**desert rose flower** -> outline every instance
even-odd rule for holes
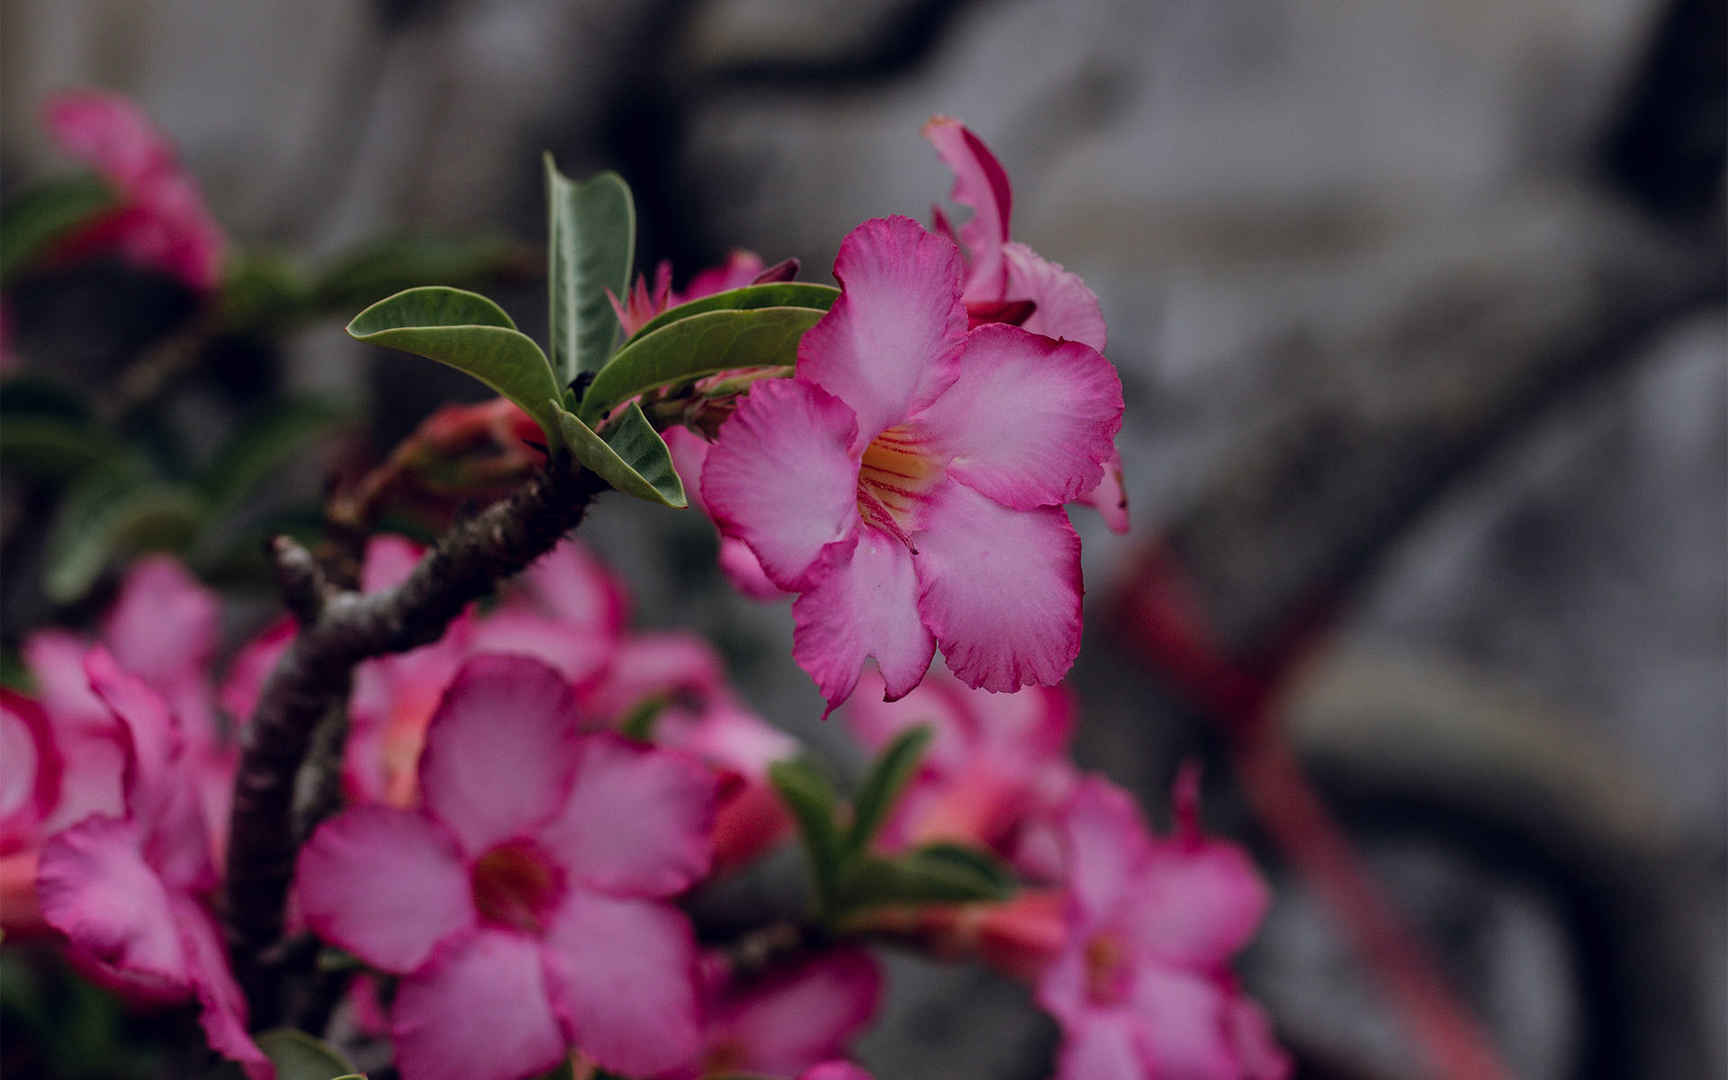
[[[639,276],[623,302],[608,290],[608,295],[626,338],[664,311],[695,299],[752,284],[788,280],[796,273],[796,260],[787,260],[765,269],[761,256],[747,250],[735,249],[729,253],[726,262],[720,266],[707,268],[694,275],[681,293],[671,288],[672,266],[668,260],[661,260],[656,267],[652,290],[643,274]]]
[[[125,735],[124,805],[122,814],[94,814],[50,837],[43,846],[37,874],[37,892],[44,920],[65,936],[75,962],[115,990],[132,998],[160,1002],[195,999],[212,1049],[244,1065],[254,1079],[274,1075],[268,1061],[246,1033],[246,1004],[228,968],[219,927],[203,898],[219,881],[208,832],[193,786],[184,783],[186,744],[168,703],[145,682],[122,671],[100,647],[88,654],[87,667],[91,685]]]
[[[698,1064],[665,1073],[660,1080],[687,1080],[743,1074],[766,1077],[788,1077],[842,1055],[850,1041],[862,1031],[874,1015],[881,996],[882,978],[875,962],[863,950],[847,948],[824,952],[795,965],[744,981],[729,977],[723,960],[710,963],[706,982],[703,1048]]]
[[[466,662],[432,720],[419,764],[420,808],[352,807],[320,828],[301,853],[296,886],[308,927],[376,969],[402,976],[391,1012],[392,1034],[404,1080],[514,1080],[552,1069],[576,1046],[606,1070],[651,1075],[693,1059],[700,1045],[696,945],[688,919],[667,901],[707,873],[716,774],[694,758],[603,734],[583,734],[573,691],[558,671],[526,657],[480,656]]]
[[[1038,984],[1038,1001],[1063,1027],[1057,1080],[1149,1080],[1159,1077],[1271,1080],[1289,1075],[1289,1062],[1275,1044],[1263,1012],[1239,990],[1228,967],[1233,957],[1252,938],[1269,904],[1267,889],[1240,848],[1203,836],[1197,820],[1198,776],[1190,770],[1177,782],[1175,835],[1167,839],[1151,837],[1129,795],[1099,777],[1082,782],[1067,811],[1062,827],[1069,899],[1067,944]]]
[[[769,579],[753,551],[742,540],[719,533],[717,562],[721,570],[733,587],[751,599],[766,601],[782,598],[786,594]],[[712,516],[702,495],[700,481],[710,449],[710,443],[699,435],[683,427],[673,427],[662,433],[679,474],[691,480],[686,489],[691,502],[700,512]]]
[[[999,691],[1059,682],[1079,650],[1081,585],[1079,541],[1061,505],[1097,485],[1122,417],[1121,385],[1112,366],[1091,347],[996,324],[969,331],[961,295],[962,262],[954,244],[902,216],[867,221],[845,237],[834,267],[843,295],[801,339],[795,378],[758,381],[720,431],[702,472],[702,493],[722,532],[745,541],[777,587],[796,593],[794,655],[834,708],[851,694],[867,656],[875,656],[891,697],[905,695],[921,681],[938,644],[961,681]]]
[[[48,130],[63,151],[91,165],[115,190],[120,204],[60,244],[58,254],[64,259],[113,249],[135,264],[172,274],[196,292],[212,291],[219,284],[224,252],[223,235],[206,207],[196,182],[178,163],[172,147],[134,104],[117,95],[87,91],[63,94],[50,102],[45,113]]]
[[[922,130],[956,177],[950,198],[972,210],[972,217],[955,232],[938,206],[933,210],[938,230],[963,244],[969,265],[963,296],[973,324],[1009,319],[1031,331],[1055,338],[1082,342],[1102,352],[1108,343],[1106,325],[1097,298],[1080,277],[1010,238],[1012,191],[1005,169],[981,139],[955,119],[937,115]],[[1099,484],[1075,500],[1095,507],[1113,532],[1127,533],[1129,521],[1120,457],[1113,449]]]

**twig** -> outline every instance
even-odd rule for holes
[[[294,816],[296,787],[320,724],[347,699],[353,666],[368,658],[407,651],[437,639],[463,608],[489,594],[498,582],[519,572],[579,524],[591,500],[606,486],[594,474],[559,463],[537,475],[516,493],[449,530],[398,587],[368,596],[328,586],[303,548],[283,541],[272,545],[285,591],[303,620],[300,631],[266,683],[249,726],[230,825],[225,917],[230,951],[237,976],[249,999],[253,1025],[266,1027],[281,1017],[281,988],[270,958],[282,936],[284,909],[299,841]]]

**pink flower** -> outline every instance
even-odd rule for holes
[[[134,998],[166,1002],[193,998],[200,1004],[202,1026],[213,1049],[245,1066],[255,1079],[274,1075],[267,1059],[246,1033],[246,1004],[228,969],[218,924],[201,898],[218,883],[209,834],[194,788],[182,782],[187,744],[167,702],[142,680],[123,672],[100,647],[86,661],[91,686],[115,718],[125,741],[124,814],[95,814],[49,837],[41,852],[36,888],[44,920],[67,937],[74,959],[108,985]]]
[[[1112,367],[1093,348],[995,324],[968,332],[961,294],[961,261],[956,246],[905,217],[866,221],[845,238],[834,266],[843,294],[800,343],[796,377],[757,382],[721,430],[702,473],[702,493],[723,533],[745,541],[775,585],[796,593],[794,655],[833,707],[850,696],[867,656],[875,656],[891,697],[906,695],[922,679],[938,643],[955,674],[969,685],[1002,691],[1059,682],[1079,650],[1081,585],[1079,542],[1060,505],[1097,485],[1122,416],[1121,385]]]
[[[1057,1074],[1060,1080],[1140,1080],[1173,1075],[1191,1078],[1282,1078],[1290,1070],[1259,1007],[1241,993],[1228,969],[1232,957],[1251,939],[1269,904],[1268,891],[1238,847],[1203,837],[1197,819],[1198,775],[1190,770],[1177,782],[1175,836],[1153,839],[1128,794],[1099,778],[1083,781],[1062,822],[1069,898],[1067,945],[1037,985],[1039,1001],[1059,1022],[1065,1035]]]
[[[560,673],[528,657],[480,656],[467,661],[433,717],[419,766],[420,810],[367,806],[350,809],[319,828],[300,855],[297,888],[306,922],[316,933],[378,969],[402,976],[391,1019],[399,1066],[406,1080],[515,1080],[560,1064],[573,1044],[607,1070],[652,1074],[694,1058],[700,1042],[694,935],[686,917],[666,901],[706,874],[716,778],[706,766],[675,752],[644,747],[608,734],[581,734],[574,693]]]
[[[49,102],[45,115],[49,131],[63,151],[92,165],[115,189],[121,203],[62,244],[60,257],[75,257],[99,251],[116,250],[134,264],[170,273],[198,292],[213,290],[219,283],[225,242],[193,178],[180,167],[171,146],[135,105],[120,96],[88,91],[63,94]]]
[[[973,325],[1012,318],[1029,331],[1055,338],[1081,342],[1101,352],[1106,348],[1107,330],[1098,300],[1081,278],[1009,238],[1013,194],[1006,172],[982,140],[956,120],[938,114],[925,125],[923,132],[956,176],[950,198],[973,211],[972,217],[958,230],[958,240],[966,249],[969,267],[963,294]],[[1120,458],[1113,450],[1098,484],[1075,500],[1097,508],[1112,532],[1127,533],[1129,522]],[[939,208],[934,209],[937,230],[952,238],[956,234]]]
[[[833,1061],[819,1064],[800,1074],[798,1080],[874,1080],[869,1072],[856,1064],[843,1061]]]
[[[671,289],[672,266],[664,259],[656,265],[654,285],[651,291],[644,275],[639,274],[624,303],[607,291],[626,338],[633,335],[644,325],[668,309],[702,297],[756,283],[789,279],[797,269],[796,262],[784,262],[764,270],[763,260],[754,252],[736,249],[729,253],[723,266],[704,269],[693,276],[682,293]]]
[[[779,599],[785,595],[768,577],[754,553],[742,540],[720,533],[719,539],[718,563],[724,575],[738,591],[752,599],[766,601]],[[674,463],[681,476],[697,481],[701,477],[710,449],[710,442],[684,427],[673,427],[662,432]],[[691,502],[700,512],[712,516],[702,495],[700,482],[691,482],[686,489]]]
[[[938,841],[984,846],[1014,860],[1021,871],[1045,880],[1058,879],[1061,870],[1054,825],[1078,778],[1066,752],[1076,716],[1074,698],[1065,687],[1035,687],[1004,696],[968,688],[944,670],[936,669],[903,700],[882,701],[880,676],[867,673],[863,678],[865,692],[854,697],[843,710],[849,726],[866,747],[877,750],[909,727],[929,724],[935,736],[912,781],[880,837],[889,849]]]
[[[703,1045],[698,1064],[666,1072],[661,1080],[684,1080],[735,1075],[788,1076],[839,1056],[874,1016],[881,994],[881,975],[874,961],[862,950],[847,948],[822,953],[801,963],[748,981],[735,981],[725,973],[724,962],[712,965],[707,985]]]

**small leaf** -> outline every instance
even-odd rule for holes
[[[912,777],[934,734],[930,725],[918,725],[901,732],[877,757],[859,790],[854,806],[854,816],[847,839],[848,852],[861,853],[867,850],[881,826],[891,813],[895,803]]]
[[[616,489],[642,499],[675,508],[687,507],[687,496],[664,441],[635,403],[609,425],[603,437],[552,399],[541,407],[553,415],[561,430],[561,441],[582,465],[594,471]]]
[[[550,334],[552,361],[561,381],[567,383],[582,372],[599,370],[611,352],[619,327],[606,291],[624,299],[629,286],[635,240],[635,214],[629,187],[618,174],[606,171],[579,183],[562,175],[549,153],[544,158],[548,201],[549,245]]]
[[[331,1080],[339,1077],[356,1075],[354,1066],[329,1045],[301,1031],[283,1028],[258,1033],[254,1040],[276,1068],[277,1080]]]
[[[633,338],[596,376],[583,399],[580,412],[585,418],[602,416],[622,402],[654,388],[723,371],[759,367],[785,367],[790,371],[796,363],[798,344],[803,334],[826,313],[820,309],[803,307],[770,307],[754,309],[708,311],[673,322],[650,334]]]
[[[634,341],[673,323],[697,314],[717,310],[750,310],[771,307],[804,307],[826,312],[840,295],[840,290],[832,286],[805,282],[776,282],[745,286],[700,297],[664,311],[639,328],[629,340]]]
[[[945,904],[1006,900],[1016,891],[1013,877],[988,854],[954,845],[933,845],[890,858],[864,854],[852,862],[840,886],[839,907],[842,914],[869,907],[941,903]]]
[[[406,290],[371,305],[352,320],[346,330],[357,340],[413,353],[464,371],[519,405],[539,422],[554,449],[561,445],[561,427],[554,404],[563,392],[539,346],[516,329],[508,316],[495,303],[478,294],[437,285]]]
[[[82,597],[110,563],[145,550],[181,550],[194,538],[208,510],[202,497],[192,489],[149,479],[140,469],[103,467],[77,480],[58,508],[45,548],[49,553],[43,587],[50,600],[67,604]]]
[[[113,190],[95,177],[86,176],[47,183],[26,191],[7,201],[0,215],[0,278],[8,278],[49,247],[53,242],[114,204],[116,200]]]
[[[769,767],[770,781],[797,823],[810,866],[819,911],[825,914],[831,911],[844,856],[843,841],[835,820],[839,797],[826,778],[802,761],[791,760],[773,763]]]

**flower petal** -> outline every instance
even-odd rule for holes
[[[366,593],[378,592],[394,587],[407,578],[421,557],[423,548],[404,537],[392,534],[377,534],[368,541],[361,571],[361,588]]]
[[[562,814],[539,833],[539,840],[576,879],[595,889],[635,896],[665,896],[681,891],[707,872],[712,855],[710,836],[719,781],[714,771],[693,756],[636,743],[608,732],[581,737],[577,764]]]
[[[783,593],[766,575],[759,560],[746,544],[735,538],[721,535],[717,557],[718,565],[734,588],[753,600],[777,600]],[[701,492],[701,478],[711,444],[683,426],[666,429],[663,435],[676,467],[683,478],[694,505],[705,514],[710,513]]]
[[[553,1002],[574,1043],[606,1070],[633,1075],[653,1075],[689,1063],[700,1050],[697,990],[697,953],[690,921],[674,907],[659,902],[613,898],[579,888],[571,890],[548,930],[546,958]]]
[[[1067,1030],[1059,1053],[1055,1080],[1149,1080],[1158,1075],[1147,1068],[1134,1027],[1126,1016],[1107,1015],[1088,1019]],[[1173,1072],[1167,1075],[1189,1078],[1187,1073]]]
[[[779,1075],[797,1072],[843,1053],[848,1042],[863,1030],[875,1013],[882,991],[882,977],[873,959],[861,949],[845,948],[822,953],[800,965],[753,982],[741,990],[724,996],[710,1012],[710,1047],[718,1040],[737,1054],[737,1060],[727,1059],[733,1070]]]
[[[821,1063],[799,1074],[798,1080],[873,1080],[872,1075],[865,1069],[853,1063],[845,1061],[831,1061]]]
[[[543,947],[532,939],[508,931],[482,930],[441,952],[424,972],[401,982],[392,1011],[392,1034],[402,1075],[417,1080],[517,1080],[552,1070],[566,1057],[568,1044],[549,1000]]]
[[[907,217],[893,216],[865,221],[843,239],[833,270],[843,292],[828,313],[804,334],[799,347],[797,367],[799,381],[810,380],[841,399],[857,416],[858,427],[851,448],[858,454],[879,433],[938,396],[954,380],[958,347],[963,343],[968,320],[960,296],[961,259],[956,246]]]
[[[204,668],[217,646],[220,612],[217,597],[202,586],[172,557],[160,555],[141,559],[128,571],[114,606],[105,621],[103,639],[122,668],[165,690],[191,672],[202,685]]]
[[[689,697],[703,702],[720,692],[725,684],[722,662],[708,641],[690,633],[669,632],[636,634],[619,645],[603,678],[580,697],[585,718],[608,724],[622,719],[631,709],[652,697],[672,698]]]
[[[229,968],[220,930],[211,912],[189,895],[177,894],[172,897],[174,916],[188,963],[193,989],[201,1007],[200,1021],[210,1047],[219,1054],[242,1064],[251,1080],[272,1080],[275,1074],[273,1064],[248,1034],[246,1001]]]
[[[1128,893],[1151,854],[1151,840],[1138,806],[1126,792],[1099,776],[1089,776],[1080,782],[1060,820],[1065,876],[1070,898],[1084,923],[1107,917]]]
[[[774,584],[796,592],[826,545],[849,538],[858,528],[857,462],[849,450],[859,429],[852,410],[830,393],[802,379],[758,381],[723,426],[702,470],[701,491],[721,532],[747,543]]]
[[[1121,383],[1112,365],[1092,348],[1075,342],[1062,343],[1011,327],[989,324],[970,333],[961,357],[960,374],[953,386],[915,419],[931,453],[950,458],[947,473],[1011,509],[1025,510],[1062,503],[1079,497],[1100,483],[1103,462],[1111,458],[1123,408]]]
[[[938,114],[925,124],[923,132],[956,177],[950,198],[973,210],[973,216],[959,230],[972,262],[966,285],[968,299],[1002,299],[1004,281],[1003,246],[1010,236],[1012,193],[1006,172],[981,139],[957,121]]]
[[[39,703],[9,689],[0,688],[0,760],[6,764],[0,772],[0,856],[32,845],[39,823],[51,813],[59,799],[64,764],[55,743],[47,714]]]
[[[969,686],[1010,692],[1028,684],[1053,685],[1064,677],[1077,654],[1080,645],[1082,587],[1078,537],[1060,506],[1026,511],[1009,510],[962,483],[949,483],[937,492],[927,510],[926,530],[918,535],[919,553],[915,560],[920,584],[919,613],[937,640],[953,674]]]
[[[1102,478],[1095,487],[1074,501],[1092,507],[1097,510],[1110,530],[1119,535],[1126,534],[1130,528],[1129,508],[1124,475],[1119,452],[1113,450],[1110,458],[1104,462]]]
[[[36,891],[44,920],[64,934],[74,947],[104,967],[124,976],[138,976],[180,988],[190,987],[190,973],[185,951],[177,931],[168,888],[144,858],[144,836],[132,821],[108,817],[94,817],[52,836],[44,846],[38,866]]]
[[[84,657],[90,646],[86,640],[68,632],[57,630],[44,630],[28,635],[22,646],[22,653],[35,685],[38,698],[59,727],[92,722],[103,725],[109,724],[108,711],[91,689],[84,668]]]
[[[1136,892],[1135,938],[1148,952],[1170,962],[1209,970],[1223,968],[1232,956],[1252,939],[1270,904],[1269,891],[1245,853],[1235,845],[1209,840],[1194,844],[1157,844]]]
[[[231,663],[219,693],[219,701],[223,709],[237,726],[243,726],[249,721],[267,679],[296,636],[298,628],[296,620],[291,616],[283,615],[240,648]]]
[[[615,642],[613,632],[552,619],[518,606],[495,611],[474,623],[468,644],[474,652],[525,657],[540,661],[558,670],[570,684],[580,686],[598,678],[612,656]]]
[[[1002,246],[1007,279],[1005,295],[1012,300],[1030,300],[1036,305],[1034,311],[1021,325],[1026,330],[1050,337],[1083,343],[1101,352],[1106,348],[1107,331],[1101,308],[1096,296],[1078,275],[1039,255],[1022,243],[1012,242]]]
[[[1157,964],[1140,964],[1133,981],[1133,1007],[1145,1054],[1153,1066],[1153,1075],[1179,1076],[1196,1080],[1238,1080],[1243,1075],[1231,1042],[1231,1020],[1226,993],[1213,978]]]
[[[502,841],[522,837],[561,811],[579,757],[578,716],[573,690],[557,671],[536,660],[514,656],[478,656],[469,660],[453,679],[429,727],[419,766],[419,779],[426,812],[451,830],[463,851],[472,859]]]
[[[622,632],[628,620],[628,599],[622,585],[586,547],[574,540],[565,540],[529,567],[521,579],[525,592],[548,614],[567,624],[614,634]]]
[[[476,919],[468,872],[452,838],[422,815],[390,807],[353,807],[322,825],[303,848],[297,864],[296,893],[306,924],[321,937],[357,955],[374,967],[404,975],[423,967],[440,943],[474,926]]]
[[[816,682],[831,710],[852,694],[867,656],[875,656],[890,698],[903,696],[921,681],[933,657],[935,642],[919,616],[917,574],[912,555],[901,542],[875,529],[862,529],[850,554],[836,547],[825,558],[813,588],[794,601],[794,659]]]

